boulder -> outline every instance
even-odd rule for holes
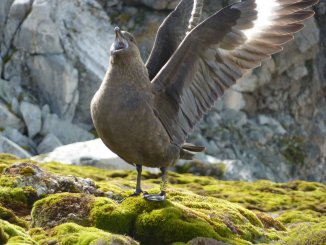
[[[94,138],[92,134],[80,127],[71,123],[71,122],[65,120],[61,120],[56,114],[47,114],[44,119],[41,134],[45,136],[46,135],[50,133],[51,133],[57,137],[63,144],[69,144],[75,142],[90,140]]]
[[[37,153],[40,154],[48,153],[52,151],[56,148],[60,146],[62,146],[62,144],[60,141],[54,134],[50,133],[48,134],[47,134],[39,144],[37,147]]]
[[[25,150],[13,142],[6,138],[0,135],[0,152],[3,153],[7,153],[14,154],[22,158],[28,158],[32,156]]]
[[[19,131],[16,129],[7,127],[1,134],[3,135],[3,136],[12,141],[21,147],[29,152],[29,153],[34,154],[36,153],[36,144],[31,139],[24,135]]]
[[[0,78],[0,98],[7,104],[11,104],[13,97],[14,99],[17,95],[16,88],[14,84],[8,81],[4,80]]]
[[[11,6],[14,1],[15,0],[4,0],[0,2],[0,44],[3,40],[3,30],[5,25],[6,19],[7,21],[9,11]]]
[[[29,137],[32,138],[38,133],[40,132],[42,124],[41,117],[41,110],[37,105],[26,102],[22,102],[20,105],[20,110],[26,126],[27,126],[28,134]]]
[[[49,56],[35,55],[37,56],[32,56],[26,61],[30,71],[34,86],[39,90],[37,98],[45,104],[49,104],[51,108],[52,112],[56,113],[59,117],[69,121],[73,118],[79,97],[78,84],[78,72],[68,60],[62,55],[55,55]]]
[[[24,126],[24,125],[21,119],[11,112],[9,106],[5,104],[0,101],[0,128],[5,129],[3,128],[10,127],[18,129],[22,129]]]
[[[22,23],[26,23],[24,21],[26,17],[30,12],[31,10],[32,0],[15,0],[10,7],[7,18],[6,23],[3,30],[3,36],[4,38],[1,44],[1,56],[9,55],[8,54],[10,51],[11,46],[14,38],[17,32],[17,31]],[[33,40],[34,39],[30,36],[29,35],[29,40]],[[31,42],[26,39],[26,43]]]

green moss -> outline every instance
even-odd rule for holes
[[[300,229],[304,232],[310,227],[317,228],[319,237],[323,230],[322,222],[326,222],[326,185],[319,183],[313,183],[301,181],[294,181],[287,183],[275,183],[268,181],[259,181],[252,183],[236,181],[222,181],[209,177],[201,177],[188,174],[169,173],[168,201],[161,203],[148,202],[139,197],[128,198],[119,205],[116,200],[126,197],[134,191],[136,178],[136,171],[110,171],[88,167],[72,166],[53,162],[45,164],[24,160],[24,162],[33,163],[49,171],[63,175],[72,175],[85,178],[91,178],[95,180],[97,188],[101,190],[106,197],[97,197],[90,195],[66,193],[49,195],[35,203],[32,215],[32,222],[34,226],[41,226],[31,230],[31,236],[37,241],[57,242],[61,244],[86,244],[100,241],[83,235],[81,231],[86,233],[95,228],[88,228],[78,227],[75,231],[70,225],[64,226],[69,222],[79,223],[85,226],[93,226],[97,228],[93,233],[102,230],[107,236],[111,233],[126,234],[137,239],[143,244],[157,244],[186,243],[197,236],[210,237],[231,244],[264,244],[268,243],[295,244],[288,241],[298,236]],[[31,172],[26,169],[26,175],[0,175],[0,202],[6,210],[12,210],[18,219],[28,219],[31,210],[31,206],[35,201],[35,190],[29,187],[25,188],[18,187],[20,178],[28,177]],[[142,188],[151,193],[159,192],[160,175],[143,172]],[[0,163],[6,166],[22,161],[13,157],[0,155]],[[9,213],[7,220],[18,224]],[[0,230],[0,234],[4,234],[4,230]],[[68,230],[73,232],[68,236]],[[310,236],[305,241],[310,241]]]
[[[79,245],[98,244],[102,244],[137,245],[138,243],[134,241],[130,238],[122,235],[117,235],[108,233],[98,229],[91,227],[83,227],[73,223],[67,223],[58,226],[46,231],[41,229],[35,229],[31,230],[31,236],[40,244],[49,244],[50,241],[52,245],[53,244],[60,244],[64,245],[73,244]]]
[[[88,217],[89,217],[90,207],[91,203],[94,201],[94,197],[90,195],[85,194],[73,193],[61,193],[57,194],[54,194],[35,202],[31,215],[32,215],[32,227],[51,227],[67,222],[74,222],[86,226],[90,224]]]
[[[14,176],[12,176],[0,175],[0,186],[3,187],[15,187],[17,186],[16,183],[17,178]]]
[[[162,203],[148,202],[140,197],[128,198],[120,204],[104,198],[96,198],[91,211],[91,215],[92,225],[111,232],[133,236],[143,244],[170,244],[174,242],[186,242],[199,236],[209,237],[228,242],[236,240],[240,243],[246,244],[248,240],[256,239],[267,241],[271,239],[278,239],[277,236],[264,234],[263,225],[254,213],[243,208],[225,201],[213,198],[204,198],[189,192],[170,191],[170,200]]]
[[[293,136],[289,137],[284,137],[281,141],[281,143],[284,147],[285,148],[282,153],[285,158],[291,163],[296,164],[300,164],[300,165],[304,164],[304,162],[306,157],[304,149],[304,138],[299,136]]]
[[[281,213],[276,219],[284,224],[295,224],[305,222],[313,223],[317,223],[322,221],[326,221],[326,216],[324,213],[320,213],[312,210],[307,209],[309,210],[289,210]]]
[[[293,245],[291,244],[300,245],[319,245],[326,244],[326,221],[318,224],[309,224],[311,223],[303,224],[299,225],[294,228],[278,243],[276,244],[284,244]]]
[[[7,166],[7,164],[1,163],[0,164],[0,174],[3,173],[4,170]]]
[[[28,208],[27,202],[27,198],[23,189],[21,188],[16,188],[0,187],[0,203],[4,206],[13,210],[19,211],[24,209],[24,210]]]
[[[186,242],[194,238],[199,237],[203,237],[220,238],[220,236],[215,232],[214,227],[207,222],[193,215],[189,214],[185,211],[179,208],[173,207],[169,207],[169,208],[154,210],[150,212],[139,215],[136,221],[136,233],[135,238],[145,244],[170,244],[173,242]]]
[[[14,163],[18,161],[20,159],[16,156],[11,154],[0,154],[0,164],[2,164],[9,165]]]
[[[33,168],[29,166],[25,166],[27,167],[22,168],[19,173],[20,174],[24,176],[33,176],[35,173]]]
[[[0,219],[8,221],[9,223],[17,225],[24,228],[28,228],[28,223],[22,219],[18,218],[12,211],[0,205]]]
[[[0,219],[0,244],[9,244],[7,245],[14,244],[29,244],[36,245],[36,242],[31,239],[31,238],[24,229],[20,227],[3,220]]]

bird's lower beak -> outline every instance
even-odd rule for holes
[[[114,30],[116,34],[116,39],[123,39],[123,34],[122,36],[121,29],[119,27],[115,27]]]
[[[116,37],[111,49],[112,52],[114,52],[128,48],[128,43],[124,36],[119,27],[115,27],[114,32],[115,30]]]

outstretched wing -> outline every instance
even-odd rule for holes
[[[146,63],[146,66],[148,70],[150,80],[152,80],[169,59],[177,48],[185,36],[187,32],[197,25],[200,20],[203,3],[203,0],[182,0],[175,9],[166,17],[164,21],[159,28],[156,37],[151,53]]]
[[[303,28],[302,22],[314,14],[313,10],[306,10],[319,0],[244,0],[223,9],[202,22],[187,35],[169,60],[152,81],[152,90],[155,95],[155,109],[159,118],[169,134],[173,142],[181,145],[194,126],[213,105],[215,101],[247,71],[261,65],[261,61],[282,50],[282,45],[293,38],[293,34]]]

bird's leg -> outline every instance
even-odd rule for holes
[[[137,175],[137,179],[135,192],[129,196],[124,198],[121,200],[120,200],[116,202],[121,203],[125,200],[130,197],[138,196],[142,193],[148,194],[147,193],[142,191],[141,186],[141,180],[142,166],[140,165],[136,165]]]
[[[134,193],[133,192],[132,196],[137,196],[141,194],[142,193],[143,193],[142,189],[141,188],[141,182],[142,166],[140,165],[136,165],[137,175],[137,180],[136,189]]]
[[[156,202],[165,201],[166,199],[166,195],[167,177],[167,168],[165,167],[160,168],[160,169],[162,173],[162,180],[160,190],[162,191],[158,194],[150,194],[144,193],[144,199],[150,201],[158,201]]]

